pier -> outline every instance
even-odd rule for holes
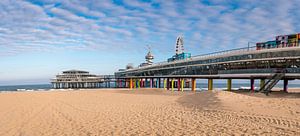
[[[295,43],[273,42],[271,43],[279,43],[273,45],[258,43],[257,46],[235,49],[200,55],[190,57],[185,55],[183,51],[178,53],[178,47],[183,48],[183,42],[176,42],[176,55],[166,61],[140,67],[132,68],[115,72],[115,76],[119,86],[131,88],[150,87],[161,87],[163,83],[163,88],[174,91],[176,87],[178,91],[182,91],[184,87],[190,87],[192,91],[196,91],[196,79],[207,79],[208,90],[213,90],[213,85],[214,79],[223,79],[227,80],[227,90],[231,91],[232,79],[249,79],[250,85],[250,90],[254,92],[254,84],[255,80],[260,80],[260,87],[259,91],[268,94],[275,85],[281,80],[283,80],[284,86],[282,91],[288,92],[288,84],[289,80],[300,79],[300,51],[298,35]],[[180,36],[176,41],[181,41],[183,40]],[[146,56],[146,61],[148,61]]]
[[[110,87],[110,82],[113,82],[113,77],[109,75],[103,75],[99,76],[99,75],[90,74],[89,72],[81,70],[70,70],[66,71],[63,71],[62,74],[57,74],[55,79],[54,77],[51,81],[52,87],[56,89],[78,88],[99,88],[103,86],[104,83],[105,87]]]
[[[228,50],[206,54],[193,56],[189,53],[184,53],[183,39],[181,36],[177,37],[175,47],[175,55],[165,61],[166,62],[153,63],[154,56],[151,51],[150,46],[148,52],[145,57],[146,61],[137,67],[134,67],[130,64],[126,66],[126,69],[121,69],[112,75],[96,75],[90,74],[87,71],[75,70],[64,71],[51,81],[53,88],[108,88],[112,87],[121,88],[128,88],[132,89],[137,88],[162,88],[173,91],[183,91],[186,87],[195,92],[196,90],[197,79],[207,79],[207,90],[214,90],[214,80],[217,79],[227,80],[227,90],[232,91],[232,79],[245,79],[249,80],[250,86],[250,91],[256,91],[268,94],[271,90],[279,81],[283,81],[283,91],[288,93],[288,84],[290,80],[300,79],[300,50],[299,43],[300,36],[296,35],[296,43],[272,42],[272,46],[268,44],[271,42],[259,43],[255,46]],[[257,79],[260,83],[259,90],[255,90],[254,84]]]

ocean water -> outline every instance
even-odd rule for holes
[[[37,84],[35,85],[14,85],[4,86],[0,86],[0,91],[17,91],[18,89],[31,90],[40,90],[38,89],[43,90],[41,89],[47,90],[52,88],[51,84]]]
[[[0,86],[0,91],[36,91],[43,91],[47,90],[52,89],[52,88],[51,84],[37,84],[35,85],[16,85],[4,86]],[[250,83],[236,83],[232,82],[232,88],[250,87]],[[227,86],[227,84],[225,83],[213,83],[214,89],[219,89],[226,88]],[[207,83],[197,83],[196,86],[196,88],[204,89],[204,91],[206,87],[207,89]],[[298,83],[292,83],[287,86],[290,88],[300,88],[300,84]],[[274,87],[283,88],[283,84],[280,82]],[[110,88],[114,88],[115,87],[115,83],[111,83]],[[255,82],[255,87],[259,87],[259,83]],[[101,87],[104,88],[104,87],[105,86]]]

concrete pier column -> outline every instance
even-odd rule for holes
[[[147,83],[148,79],[146,77],[145,79],[145,83],[144,87],[147,88],[148,86],[148,81]]]
[[[196,90],[196,79],[194,78],[193,77],[191,83],[192,81],[192,89],[191,90],[195,92]]]
[[[254,79],[250,79],[250,89],[253,93],[254,91],[254,82],[255,80]]]
[[[179,92],[181,88],[181,79],[179,77],[177,80],[177,86]]]
[[[167,90],[170,90],[170,80],[171,79],[167,78]]]
[[[119,88],[122,88],[122,79],[120,79],[119,82]]]
[[[161,78],[158,78],[158,88],[161,88]]]
[[[124,79],[124,86],[122,87],[127,88],[127,79]]]
[[[174,91],[174,79],[172,79],[171,82],[171,90]]]
[[[213,79],[208,79],[208,90],[211,91],[213,90]]]
[[[158,84],[160,84],[159,81],[160,83],[159,78],[157,78],[156,81],[156,88],[159,88],[160,85]]]
[[[143,78],[141,78],[140,81],[140,87],[143,88]]]
[[[118,88],[118,79],[116,79],[115,84],[115,88]]]
[[[261,79],[260,82],[260,88],[262,88],[263,87],[265,83],[265,79]]]
[[[130,81],[129,85],[129,88],[132,89],[133,87],[133,79],[131,77],[129,83]]]
[[[181,90],[182,92],[185,84],[185,80],[183,78],[181,81]]]
[[[141,86],[140,87],[141,79],[137,79],[138,82],[137,83],[139,89]]]
[[[162,80],[164,81],[164,85],[163,83],[164,86],[164,89],[167,90],[167,79]]]
[[[231,91],[232,87],[232,79],[227,79],[227,91]]]
[[[153,78],[150,78],[150,88],[153,88]]]
[[[137,87],[136,82],[137,82],[135,78],[133,81],[134,82],[133,85],[134,83],[134,88],[136,88]]]
[[[284,85],[283,88],[284,86],[283,90],[284,92],[288,92],[288,80],[286,79],[282,80],[284,81]]]

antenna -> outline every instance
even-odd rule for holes
[[[151,51],[151,45],[146,45],[147,48],[150,53]]]

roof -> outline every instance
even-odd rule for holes
[[[88,71],[78,70],[73,70],[75,69],[71,70],[63,71],[63,73],[90,73]]]

